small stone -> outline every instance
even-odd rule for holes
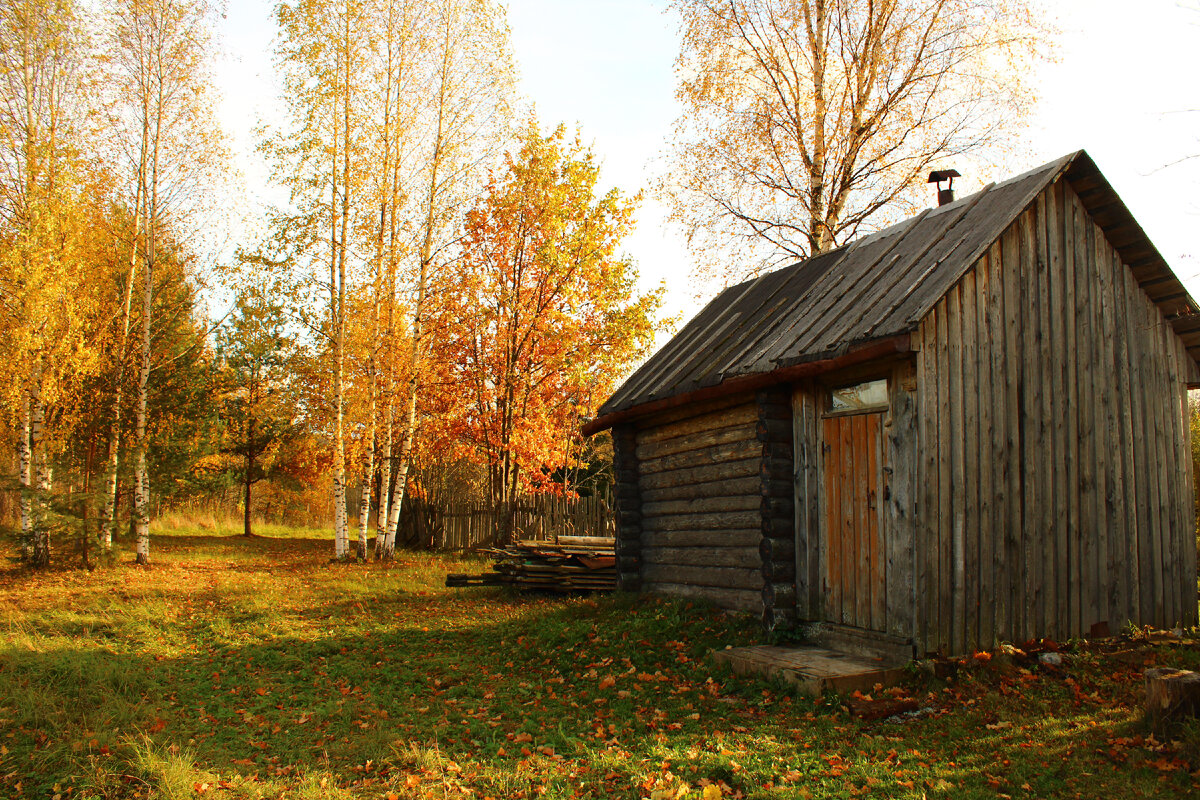
[[[1061,667],[1064,662],[1063,656],[1061,654],[1054,652],[1046,652],[1039,654],[1038,659],[1041,664],[1054,667]]]

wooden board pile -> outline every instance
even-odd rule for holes
[[[452,574],[447,576],[446,585],[452,587],[483,585],[511,585],[526,589],[566,592],[591,590],[610,591],[616,588],[615,552],[613,540],[599,537],[575,537],[559,536],[556,542],[525,541],[490,551],[496,555],[492,573],[477,575]]]

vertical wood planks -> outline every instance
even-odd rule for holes
[[[1005,351],[1006,366],[1005,381],[1005,461],[1008,467],[1007,476],[1008,511],[1004,527],[1004,551],[1005,571],[1004,582],[997,582],[997,591],[1003,592],[1007,607],[1007,618],[1001,635],[1010,640],[1020,639],[1022,635],[1024,600],[1022,542],[1022,482],[1023,464],[1021,460],[1021,392],[1024,361],[1022,355],[1022,298],[1019,287],[1020,269],[1018,228],[1014,224],[1001,237],[1001,259],[1003,279],[1003,298],[1006,326]]]
[[[1095,406],[1094,429],[1096,466],[1095,486],[1096,528],[1094,536],[1095,566],[1090,581],[1093,593],[1092,622],[1087,626],[1106,625],[1111,616],[1109,579],[1113,568],[1109,535],[1115,510],[1114,501],[1109,419],[1112,409],[1112,368],[1108,353],[1111,346],[1111,310],[1108,305],[1105,275],[1109,246],[1101,229],[1093,222],[1090,226],[1093,247],[1091,253],[1092,318],[1094,326],[1093,347],[1093,390]]]
[[[883,511],[885,504],[882,454],[882,415],[871,413],[868,417],[868,471],[873,483],[868,522],[870,557],[870,615],[868,627],[872,630],[886,631],[886,553],[884,540]]]
[[[1095,339],[1097,332],[1093,317],[1092,278],[1095,268],[1093,230],[1086,212],[1076,198],[1073,204],[1075,232],[1076,274],[1074,306],[1078,346],[1077,375],[1079,394],[1078,417],[1078,435],[1080,444],[1078,493],[1080,498],[1080,522],[1074,558],[1071,565],[1072,597],[1077,603],[1073,631],[1087,630],[1094,621],[1096,582],[1091,577],[1097,574],[1095,539],[1099,522],[1096,483],[1096,450]]]
[[[956,651],[979,648],[979,585],[978,574],[979,552],[978,541],[980,522],[979,501],[979,392],[980,376],[978,358],[979,347],[977,329],[978,313],[976,307],[976,270],[970,270],[961,282],[961,397],[962,421],[959,435],[962,439],[962,446],[955,449],[961,454],[962,468],[960,491],[962,514],[961,528],[957,533],[958,551],[956,555],[956,606],[961,609],[961,632]]]
[[[1189,502],[1181,503],[1184,522],[1182,528],[1186,531],[1194,531],[1197,510],[1194,501],[1194,468],[1191,456],[1192,448],[1188,390],[1186,383],[1181,381],[1179,389],[1184,434],[1182,438],[1183,461],[1186,465],[1186,473],[1183,477]],[[1197,573],[1197,557],[1196,548],[1187,546],[1188,541],[1186,537],[1180,567],[1184,577],[1185,601],[1191,596],[1188,592],[1192,579]],[[1200,615],[1196,602],[1184,602],[1181,623],[1185,626],[1196,626]],[[1179,341],[1180,358],[1186,370],[1184,374],[1191,370],[1190,355]]]
[[[993,640],[1011,638],[1010,609],[1013,598],[1009,592],[1005,542],[1010,528],[1009,484],[1012,467],[1008,454],[1007,402],[1008,390],[1007,351],[1005,345],[1005,305],[1004,280],[1001,245],[997,241],[989,250],[987,258],[988,317],[990,332],[990,394],[985,396],[984,405],[989,405],[991,422],[990,442],[980,442],[993,466],[990,552],[983,557],[990,558],[990,564],[981,566],[985,571],[990,569],[989,600]]]
[[[839,556],[841,549],[839,544],[842,538],[840,480],[830,480],[825,476],[822,481],[824,506],[824,526],[822,540],[822,551],[824,614],[826,620],[841,621],[842,596],[841,587],[842,566]],[[842,447],[840,433],[833,419],[822,419],[823,463],[823,474],[833,465],[840,469]]]
[[[819,439],[817,433],[815,399],[811,384],[796,387],[792,396],[793,422],[793,445],[795,456],[795,498],[794,502],[796,555],[797,614],[800,619],[820,618],[819,576],[816,571],[818,564],[817,551],[820,502],[817,481]]]
[[[938,401],[938,364],[937,319],[943,312],[939,303],[931,311],[921,325],[921,348],[918,354],[917,380],[918,390],[918,434],[917,469],[914,479],[921,492],[916,523],[916,554],[918,569],[915,592],[918,609],[919,642],[926,651],[936,651],[937,609],[937,565],[938,549],[937,514],[939,509],[938,458],[937,438],[939,406]]]
[[[1192,614],[1193,515],[1184,380],[1195,371],[1189,354],[1069,185],[1061,181],[1039,197],[922,320],[919,332],[917,407],[916,631],[926,651],[960,652],[1001,639],[1084,636],[1128,621],[1170,626]]]
[[[1042,568],[1040,547],[1044,534],[1044,503],[1040,492],[1042,452],[1040,397],[1042,392],[1039,330],[1035,224],[1035,210],[1029,209],[1018,218],[1019,242],[1019,280],[1022,315],[1021,356],[1023,360],[1023,378],[1021,384],[1020,444],[1021,448],[1023,502],[1020,547],[1023,564],[1022,638],[1033,638],[1039,627],[1043,607],[1042,594]]]
[[[1069,516],[1069,450],[1074,441],[1068,437],[1067,417],[1075,410],[1068,402],[1068,372],[1072,367],[1066,343],[1067,314],[1062,313],[1073,287],[1066,280],[1067,265],[1064,250],[1063,184],[1055,183],[1050,189],[1045,218],[1045,242],[1048,258],[1048,299],[1049,379],[1046,384],[1049,400],[1046,412],[1051,423],[1054,454],[1049,482],[1048,496],[1053,499],[1053,531],[1049,559],[1053,565],[1053,578],[1047,587],[1047,634],[1055,638],[1064,639],[1069,628],[1067,563]]]
[[[938,531],[937,554],[937,583],[929,588],[937,598],[937,649],[947,653],[951,652],[952,604],[952,531],[953,525],[952,464],[953,424],[951,414],[953,381],[951,377],[950,330],[957,332],[957,320],[950,321],[953,292],[942,303],[945,313],[938,316],[938,402],[939,406],[937,437],[938,470],[937,474],[939,510],[937,520]]]
[[[1037,312],[1035,357],[1039,371],[1037,383],[1038,405],[1038,430],[1036,447],[1038,468],[1037,487],[1041,499],[1035,538],[1030,544],[1037,557],[1039,567],[1038,614],[1035,618],[1038,633],[1048,635],[1055,627],[1057,596],[1057,577],[1056,573],[1057,501],[1054,494],[1054,478],[1057,468],[1054,434],[1055,418],[1053,414],[1055,368],[1062,352],[1055,351],[1052,332],[1052,319],[1058,314],[1053,306],[1054,296],[1051,290],[1051,259],[1049,230],[1053,198],[1049,192],[1043,192],[1036,200],[1035,226],[1032,232],[1034,240],[1035,291]]]
[[[918,506],[916,481],[920,462],[916,416],[916,368],[909,362],[898,367],[893,374],[890,405],[890,418],[885,428],[883,460],[884,467],[882,489],[886,500],[882,525],[886,549],[885,601],[886,632],[893,635],[920,641],[915,622],[918,615],[917,570],[921,551],[917,543]]]

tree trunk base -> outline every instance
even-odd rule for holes
[[[1170,668],[1153,668],[1145,671],[1145,711],[1147,720],[1155,725],[1189,716],[1200,716],[1200,673]]]

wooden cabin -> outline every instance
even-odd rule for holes
[[[799,627],[829,643],[857,643],[878,652],[960,654],[1006,641],[1098,635],[1130,623],[1167,627],[1197,623],[1196,538],[1186,390],[1200,383],[1199,309],[1086,153],[1080,151],[839,248],[725,290],[636,372],[606,403],[585,433],[612,428],[616,458],[620,584],[625,590],[669,593],[761,614],[768,629]]]

